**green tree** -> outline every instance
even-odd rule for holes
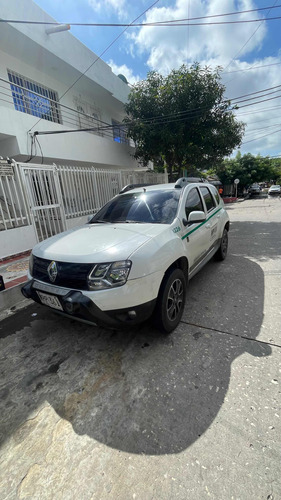
[[[136,84],[130,93],[128,102],[125,107],[127,116],[124,120],[127,126],[128,134],[136,143],[135,157],[145,165],[151,160],[161,169],[166,164],[170,175],[174,169],[180,175],[181,170],[185,169],[190,173],[195,169],[206,169],[218,162],[222,161],[223,157],[230,155],[234,148],[241,144],[244,129],[244,125],[236,120],[232,110],[230,101],[225,99],[224,94],[225,88],[220,81],[220,71],[218,67],[214,72],[209,67],[202,68],[197,63],[188,68],[184,65],[178,70],[173,70],[169,75],[165,77],[155,72],[148,73],[147,79]]]
[[[240,152],[238,152],[235,158],[230,159],[226,159],[218,166],[214,168],[214,170],[223,184],[232,184],[235,178],[240,179],[239,188],[247,187],[253,183],[257,182],[271,181],[271,180],[275,181],[281,176],[280,159],[273,159],[268,157],[264,157],[260,155],[255,156],[249,153],[242,156]]]

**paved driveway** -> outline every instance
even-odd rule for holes
[[[127,333],[108,331],[71,321],[35,304],[17,312],[0,323],[0,360],[1,470],[0,499],[142,499],[255,499],[276,500],[281,498],[280,464],[281,286],[281,199],[259,198],[228,206],[231,223],[229,256],[223,263],[211,262],[190,282],[184,316],[177,330],[168,336],[163,336],[146,324]]]

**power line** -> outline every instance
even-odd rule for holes
[[[262,108],[258,110],[254,111],[243,112],[241,113],[236,113],[236,116],[244,116],[244,115],[260,113],[264,111],[273,111],[277,109],[281,108],[281,104],[280,106],[275,106],[267,108]]]
[[[125,33],[129,26],[128,26],[116,37],[114,39],[102,52],[99,56],[96,57],[96,58],[84,72],[80,74],[80,75],[59,98],[59,103],[61,100],[74,86],[94,65],[97,61],[101,59],[101,58],[121,36]],[[135,22],[141,17],[149,10],[157,4],[160,0],[156,0],[154,3],[149,6],[149,7],[133,20],[131,24]],[[38,124],[41,119],[40,118],[33,126],[29,131],[29,132]]]
[[[254,139],[252,139],[248,141],[242,142],[241,146],[242,145],[246,144],[252,142],[253,142],[257,140],[261,139],[270,135],[277,134],[275,133],[281,132],[281,129],[276,130],[278,131],[271,132],[267,134],[260,136]]]
[[[241,52],[249,42],[254,36],[262,25],[263,21],[263,19],[259,25],[252,34],[243,45],[239,50],[233,57],[228,64],[224,69],[227,69],[234,60]],[[276,5],[277,0],[275,0],[273,6],[269,7],[268,8],[267,16],[271,12],[272,8],[278,7]],[[234,79],[230,80],[231,81]]]
[[[163,115],[159,115],[155,117],[150,117],[145,119],[141,119],[139,123],[153,126],[157,126],[180,122],[185,121],[190,118],[196,117],[201,118],[205,110],[209,110],[211,108],[207,107],[200,107],[189,110],[185,110],[174,113]],[[88,132],[93,131],[100,132],[110,130],[114,128],[114,125],[106,124],[105,126],[81,128],[77,129],[54,131],[38,131],[34,132],[34,135],[50,135],[63,133],[84,132]],[[125,130],[127,126],[138,121],[138,119],[135,119],[123,124],[119,124],[119,128]],[[272,98],[266,99],[253,103],[241,106],[242,107],[258,104],[261,102],[279,98],[281,97],[281,95]],[[227,112],[231,112],[235,108],[231,108],[227,110]],[[265,89],[258,92],[263,92],[271,89]],[[257,91],[252,93],[247,95],[257,94]],[[245,102],[252,99],[247,99],[240,102]],[[265,95],[269,95],[272,93],[269,93],[259,97],[264,97]],[[223,102],[219,104],[225,104],[228,100]],[[272,87],[272,88],[281,87],[281,86]],[[240,99],[238,97],[234,99]]]
[[[281,97],[281,93],[279,96],[277,96],[270,98],[258,101],[254,103],[250,103],[245,105],[240,106],[237,108],[241,109],[245,107],[247,107],[265,102],[272,100],[277,99]],[[243,102],[242,100],[241,102]]]
[[[192,26],[206,26],[219,25],[240,24],[244,24],[260,22],[277,20],[281,19],[281,16],[274,16],[274,17],[251,19],[245,20],[225,21],[201,22],[187,22],[183,20],[177,22],[173,21],[166,21],[146,23],[134,23],[129,24],[123,23],[62,23],[65,24],[69,24],[70,26],[103,27],[126,27],[126,29],[130,28],[141,27],[169,27]],[[0,20],[8,23],[13,23],[37,25],[48,25],[53,24],[58,25],[58,23],[49,23],[37,21],[27,21],[5,20]]]
[[[206,16],[192,17],[184,18],[173,20],[160,21],[152,23],[141,23],[135,24],[135,21],[129,24],[119,23],[87,23],[67,22],[47,21],[18,20],[10,19],[0,19],[0,22],[22,24],[45,25],[53,25],[64,24],[73,26],[106,27],[117,27],[154,26],[161,25],[167,23],[171,24],[184,22],[185,21],[191,21],[216,18],[243,14],[248,13],[256,12],[281,7],[281,4],[277,5],[274,5],[270,7],[264,7],[232,12],[219,14],[215,14]],[[255,20],[260,21],[261,19]],[[149,9],[153,7],[151,6]]]
[[[248,71],[253,69],[257,69],[279,65],[281,64],[281,62],[277,62],[279,63],[274,63],[268,64],[257,66],[251,66],[251,67],[238,70],[231,71],[225,72],[220,73],[222,74],[231,74],[235,73]]]
[[[247,128],[246,134],[255,132],[256,131],[263,130],[279,126],[281,126],[281,123],[277,123],[279,124],[275,124],[264,127],[256,128],[257,129],[252,129],[248,130]]]

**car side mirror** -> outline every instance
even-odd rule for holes
[[[188,221],[185,220],[187,219],[183,219],[188,223],[185,225],[191,225],[189,224],[204,222],[206,219],[206,214],[202,211],[194,211],[190,213],[188,217]],[[183,223],[185,226],[184,222],[183,220]]]

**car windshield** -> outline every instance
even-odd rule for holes
[[[127,193],[116,197],[108,203],[91,219],[90,223],[146,223],[169,224],[173,221],[176,215],[177,211],[180,194],[180,190],[144,191],[142,192]]]

